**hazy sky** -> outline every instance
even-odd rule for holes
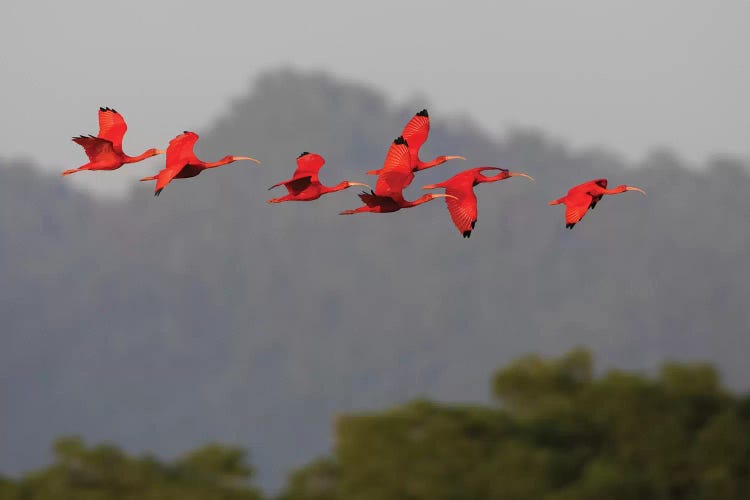
[[[4,6],[0,22],[0,135],[0,156],[29,156],[58,171],[85,163],[82,150],[70,141],[72,135],[97,132],[96,111],[100,105],[118,108],[130,124],[125,150],[134,155],[149,147],[161,146],[185,128],[200,131],[224,110],[232,97],[245,93],[258,73],[287,65],[327,70],[336,75],[371,84],[399,100],[422,95],[436,120],[467,113],[493,132],[502,132],[510,124],[538,127],[577,146],[606,145],[636,160],[654,145],[669,145],[691,161],[700,161],[714,151],[750,156],[750,28],[750,1],[609,1],[605,0],[454,2],[381,0],[367,3],[346,1],[291,2],[151,1],[104,2],[100,1],[13,2]]]

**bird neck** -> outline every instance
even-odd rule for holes
[[[445,157],[439,156],[428,162],[423,162],[417,155],[415,162],[414,161],[415,166],[414,171],[418,171],[434,167],[446,162]]]
[[[321,191],[324,193],[330,193],[340,191],[346,189],[350,186],[349,181],[343,181],[338,184],[339,185],[333,186],[321,186]]]
[[[411,202],[407,201],[402,202],[401,206],[404,208],[417,206],[423,204],[432,200],[434,196],[430,194],[426,194]]]
[[[202,167],[207,169],[212,168],[220,167],[221,166],[234,162],[234,157],[229,156],[221,159],[215,162],[212,162],[208,163],[202,162]]]
[[[137,156],[133,157],[126,156],[124,163],[133,163],[138,162],[156,155],[159,154],[157,149],[151,149],[147,150],[141,154]]]
[[[608,189],[601,189],[600,194],[608,194],[606,195],[619,194],[625,192],[627,186],[623,185],[620,185],[610,190]]]

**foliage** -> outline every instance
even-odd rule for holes
[[[0,481],[0,500],[50,500],[65,499],[88,500],[193,500],[205,499],[230,500],[259,500],[262,495],[249,483],[254,471],[245,462],[243,451],[214,444],[196,450],[172,463],[164,463],[150,456],[135,457],[129,456],[115,446],[105,444],[87,448],[79,437],[62,437],[54,443],[55,461],[51,466],[29,474],[16,483],[9,481]]]
[[[326,487],[332,494],[312,496],[314,482],[294,480],[284,500],[315,498],[373,500],[386,498],[423,499],[581,500],[620,499],[662,500],[743,499],[750,496],[750,418],[741,412],[743,400],[730,395],[721,385],[716,370],[705,364],[666,363],[656,378],[614,370],[595,379],[590,352],[578,349],[554,360],[530,355],[497,372],[493,380],[494,393],[500,404],[495,407],[447,405],[421,401],[383,412],[351,415],[338,418],[335,456],[326,462],[326,470],[335,470]],[[313,478],[320,470],[317,464],[297,472],[292,478]]]

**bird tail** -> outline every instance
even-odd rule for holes
[[[145,177],[140,179],[141,182],[146,181],[156,180],[158,177],[158,175],[153,175],[155,176],[151,176]]]
[[[422,186],[422,190],[434,189],[443,187],[442,183],[438,183],[436,184],[430,184]]]
[[[563,203],[562,198],[560,199],[553,200],[548,202],[548,205],[555,205]]]

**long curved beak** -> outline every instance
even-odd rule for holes
[[[446,161],[455,160],[459,159],[462,160],[466,160],[466,158],[462,156],[445,156]]]
[[[259,164],[261,163],[260,161],[254,158],[245,156],[236,156],[234,157],[233,157],[235,161],[240,160],[247,160],[252,161]]]
[[[535,181],[536,180],[532,177],[524,173],[513,172],[509,172],[509,174],[508,175],[512,177],[515,176],[520,176],[525,177],[531,180],[531,181]]]
[[[639,188],[632,186],[626,186],[626,191],[636,191],[641,193],[644,195],[646,195],[645,191]]]
[[[441,197],[452,198],[458,200],[458,197],[453,195],[443,194],[434,194],[433,196],[434,198]]]
[[[349,182],[349,185],[352,186],[360,186],[365,187],[371,190],[371,191],[373,190],[372,187],[364,183],[354,182]]]

